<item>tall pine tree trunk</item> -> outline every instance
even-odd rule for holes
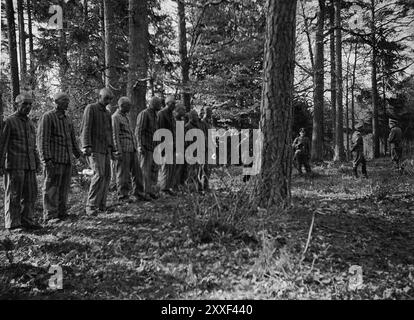
[[[101,44],[101,52],[103,53],[102,60],[102,64],[104,67],[104,72],[102,72],[102,81],[105,85],[106,82],[105,75],[106,75],[105,70],[106,63],[105,50],[105,19],[104,6],[105,8],[104,0],[100,0],[99,12],[100,18],[100,25]]]
[[[355,129],[355,96],[356,76],[357,59],[358,55],[358,45],[356,42],[355,46],[355,50],[354,52],[355,58],[353,68],[352,78],[351,95],[351,121],[352,131],[356,130]]]
[[[351,47],[348,58],[347,57],[346,77],[346,92],[345,96],[346,102],[346,109],[345,113],[346,115],[345,119],[346,137],[346,160],[349,161],[350,157],[350,141],[349,120],[349,116],[350,112],[349,107],[350,107],[349,100],[350,87],[349,83],[350,69],[350,60],[352,48],[352,44]]]
[[[343,87],[342,64],[342,30],[341,11],[342,7],[341,2],[343,0],[335,0],[335,40],[336,62],[336,101],[337,105],[336,112],[336,120],[335,143],[335,150],[334,161],[344,161],[345,159],[344,147],[343,122]]]
[[[336,63],[335,40],[335,10],[334,1],[336,0],[331,0],[330,17],[330,27],[331,31],[330,36],[330,84],[331,100],[332,122],[332,140],[335,146],[336,133],[335,135],[336,129]]]
[[[116,104],[117,98],[119,98],[121,93],[119,89],[119,73],[117,68],[118,64],[118,58],[119,56],[116,51],[115,32],[115,15],[114,17],[115,9],[115,0],[104,0],[104,12],[105,40],[105,86],[109,88],[113,91],[115,98],[113,103]]]
[[[0,90],[0,132],[2,131],[3,127],[4,115],[3,98],[3,94]]]
[[[19,35],[19,47],[20,67],[21,77],[20,79],[23,84],[25,81],[27,70],[27,65],[26,44],[26,35],[24,25],[24,13],[23,0],[17,0],[18,25]]]
[[[296,0],[268,0],[266,9],[267,15],[267,25],[264,61],[264,76],[261,109],[261,128],[263,135],[261,158],[261,172],[255,194],[259,206],[266,208],[277,206],[285,206],[290,204],[291,196],[291,163],[292,153],[291,149],[292,137],[292,111],[294,88],[295,37],[296,29]]]
[[[128,97],[130,98],[132,105],[129,115],[132,128],[135,128],[136,124],[136,119],[139,112],[146,108],[146,103],[147,80],[148,64],[149,37],[148,26],[148,5],[146,0],[129,0],[129,62],[128,85]]]
[[[316,37],[316,41],[314,77],[314,108],[313,123],[312,146],[312,152],[311,157],[313,161],[318,162],[323,161],[323,123],[324,101],[324,28],[325,6],[325,0],[319,0],[319,10],[317,28]]]
[[[372,103],[373,117],[372,121],[373,133],[373,154],[374,158],[379,158],[380,154],[379,133],[378,107],[379,103],[379,99],[377,77],[377,53],[376,32],[376,28],[375,21],[376,23],[375,10],[375,0],[371,0],[371,31],[372,53],[372,58],[371,62],[372,72],[371,76],[372,90]]]
[[[28,25],[28,32],[29,48],[30,66],[29,64],[30,70],[30,84],[33,89],[35,86],[35,69],[34,58],[35,60],[34,51],[34,42],[33,38],[32,21],[32,0],[27,0],[27,5]]]
[[[187,33],[186,28],[185,5],[183,0],[177,0],[178,12],[178,18],[179,22],[178,24],[179,46],[179,51],[181,63],[182,87],[183,92],[182,94],[182,98],[187,111],[189,111],[191,107],[191,97],[189,85],[189,69],[190,69],[187,50]]]
[[[11,85],[11,94],[13,102],[20,92],[19,79],[19,70],[17,52],[16,34],[15,25],[14,9],[13,4],[13,0],[6,0],[5,5],[6,3],[6,9],[8,28],[8,39],[9,55],[10,63]]]

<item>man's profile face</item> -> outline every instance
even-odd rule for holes
[[[108,92],[105,92],[101,94],[100,98],[100,102],[104,105],[106,106],[106,105],[110,104],[113,99],[113,95],[112,94]]]
[[[125,114],[130,112],[131,107],[131,103],[127,102],[124,102],[120,107],[121,112]]]
[[[181,107],[179,108],[177,108],[174,113],[175,113],[175,118],[178,119],[183,119],[185,115],[185,109]]]
[[[20,102],[18,103],[17,108],[17,109],[19,113],[27,116],[30,112],[32,108],[32,103],[33,101],[29,98],[25,98]]]
[[[205,119],[210,120],[212,117],[212,110],[208,108],[206,111],[205,115]]]
[[[176,106],[176,102],[175,99],[171,99],[173,100],[169,100],[166,105],[167,105],[167,106],[170,110],[174,110]]]
[[[68,109],[69,103],[70,101],[68,97],[63,97],[65,98],[62,98],[57,101],[56,100],[57,109],[59,110],[66,111]]]

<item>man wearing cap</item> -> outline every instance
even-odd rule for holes
[[[165,106],[162,110],[158,112],[158,129],[162,129],[169,130],[172,134],[173,137],[175,137],[175,126],[173,112],[176,105],[176,101],[174,96],[168,96],[165,101]],[[170,163],[163,163],[159,171],[159,185],[161,192],[166,193],[164,194],[174,195],[174,192],[172,190],[174,175],[174,164]]]
[[[157,114],[162,105],[162,100],[158,97],[153,97],[150,101],[149,106],[144,110],[139,113],[135,130],[135,134],[137,142],[139,159],[143,178],[144,192],[153,199],[159,198],[155,193],[154,187],[156,183],[154,176],[154,173],[156,169],[156,165],[154,161],[153,154],[156,144],[154,141],[154,134],[157,129]]]
[[[15,100],[17,107],[17,111],[6,119],[0,137],[0,173],[4,173],[5,195],[5,203],[4,207],[5,217],[5,227],[9,230],[24,228],[33,230],[42,228],[33,221],[34,212],[34,208],[37,196],[37,189],[36,172],[40,170],[40,161],[36,144],[36,134],[34,125],[28,116],[32,108],[33,99],[30,94],[25,92],[18,95]]]
[[[54,98],[56,106],[54,110],[46,112],[40,121],[37,134],[40,158],[44,166],[43,203],[44,211],[44,218],[45,222],[57,219],[64,220],[67,216],[67,203],[71,180],[72,173],[73,157],[80,158],[82,154],[77,142],[72,121],[66,114],[70,100],[66,93],[57,93]]]
[[[294,151],[294,161],[296,161],[297,169],[300,175],[301,173],[302,175],[302,166],[304,166],[306,171],[306,173],[310,174],[311,172],[311,168],[309,163],[310,159],[310,142],[309,138],[305,136],[306,133],[305,128],[301,128],[300,131],[299,135],[294,141],[292,146]]]
[[[401,171],[401,167],[402,151],[403,151],[402,144],[403,134],[401,129],[397,120],[391,119],[389,121],[390,133],[388,139],[389,145],[390,143],[391,154],[391,158],[392,160],[395,164],[397,169]]]
[[[106,106],[110,103],[114,96],[110,89],[105,88],[100,90],[98,102],[88,105],[85,109],[82,121],[81,140],[83,152],[88,158],[89,164],[94,173],[92,177],[87,200],[86,209],[86,214],[95,216],[100,212],[107,212],[106,203],[110,180],[110,159],[116,159],[119,155],[114,147],[113,140],[111,118],[110,113],[106,110]]]
[[[354,174],[358,179],[358,166],[361,165],[362,169],[362,173],[365,178],[368,178],[367,173],[366,165],[366,161],[364,155],[364,150],[362,133],[361,132],[363,128],[363,123],[359,123],[355,128],[355,131],[352,137],[352,142],[351,151],[353,154],[354,159],[353,164],[353,170]]]
[[[128,97],[121,97],[118,101],[118,109],[112,116],[113,138],[115,148],[120,154],[119,159],[115,160],[116,174],[116,182],[118,194],[118,199],[122,201],[128,201],[131,187],[131,174],[132,176],[132,194],[138,199],[148,200],[148,199],[143,192],[142,173],[138,161],[137,150],[134,135],[129,121],[128,114],[131,108],[131,103]]]

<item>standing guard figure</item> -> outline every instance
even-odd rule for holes
[[[362,173],[365,178],[368,178],[366,166],[366,161],[364,156],[363,139],[362,134],[361,132],[363,128],[363,124],[358,124],[352,137],[352,144],[351,151],[353,154],[354,159],[353,162],[353,171],[356,178],[358,178],[358,166],[361,165],[362,169]]]
[[[306,171],[309,175],[312,171],[309,163],[310,159],[310,142],[309,138],[305,136],[306,133],[305,128],[301,128],[300,131],[299,136],[295,139],[293,143],[294,157],[293,159],[296,164],[296,167],[300,175],[301,173],[302,175],[302,166],[304,166]]]
[[[390,133],[388,139],[389,145],[390,143],[391,154],[391,158],[394,163],[395,163],[396,169],[400,171],[402,170],[401,166],[402,152],[403,151],[402,144],[403,134],[401,129],[397,120],[391,119],[389,121]]]

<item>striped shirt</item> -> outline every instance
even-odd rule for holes
[[[106,110],[105,106],[99,103],[95,103],[87,106],[84,112],[82,123],[81,142],[82,148],[91,147],[93,153],[99,153],[104,154],[108,153],[109,149],[113,149],[112,130],[111,117],[110,113]]]
[[[31,120],[26,116],[21,115],[17,112],[6,118],[0,137],[0,166],[9,170],[35,170],[40,167],[40,162],[36,144],[36,132],[35,127]]]
[[[73,161],[72,154],[77,158],[79,158],[81,154],[76,138],[72,121],[66,116],[64,112],[55,110],[45,113],[40,122],[37,134],[37,142],[39,149],[40,157],[43,162],[50,160],[56,163],[63,164],[71,164]]]
[[[120,152],[134,152],[136,149],[134,140],[134,136],[132,131],[128,117],[124,114],[118,109],[112,116],[113,138],[115,149]]]
[[[137,140],[138,146],[147,151],[153,152],[158,142],[154,142],[153,136],[157,129],[157,116],[156,111],[150,108],[147,108],[138,115],[136,128],[135,131],[135,135]]]

